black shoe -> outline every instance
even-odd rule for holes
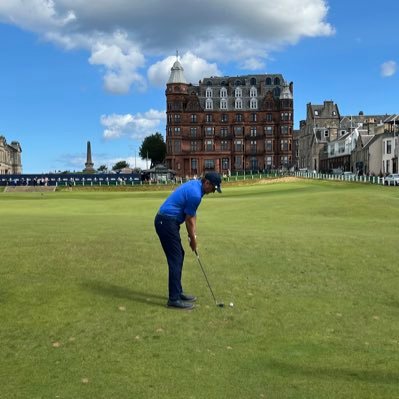
[[[177,309],[188,310],[193,309],[194,305],[192,303],[183,301],[178,299],[174,301],[168,300],[167,305],[168,307],[179,308]]]
[[[180,293],[180,299],[183,301],[194,302],[198,299],[194,296],[190,295],[182,293],[181,295]]]

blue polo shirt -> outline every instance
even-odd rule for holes
[[[184,222],[186,215],[195,216],[198,207],[204,194],[202,187],[202,180],[190,180],[175,189],[165,201],[159,209],[159,213],[166,216],[175,217],[180,224]]]

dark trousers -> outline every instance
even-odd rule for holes
[[[181,243],[180,230],[180,225],[175,218],[157,214],[154,221],[155,229],[159,237],[163,249],[166,256],[169,270],[168,287],[169,285],[169,300],[173,301],[179,299],[182,292],[183,292],[181,283],[182,271],[184,259],[184,251]]]

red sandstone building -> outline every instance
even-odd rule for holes
[[[172,68],[166,89],[167,111],[166,140],[167,150],[166,163],[168,168],[173,169],[182,177],[200,175],[208,171],[216,171],[223,174],[264,170],[290,168],[293,164],[293,84],[286,84],[281,74],[250,75],[233,77],[216,77],[204,78],[197,86],[186,82],[180,62],[177,59]]]

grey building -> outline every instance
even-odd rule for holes
[[[20,144],[16,141],[12,141],[9,145],[4,136],[0,135],[0,174],[22,174],[21,154],[22,150]]]

